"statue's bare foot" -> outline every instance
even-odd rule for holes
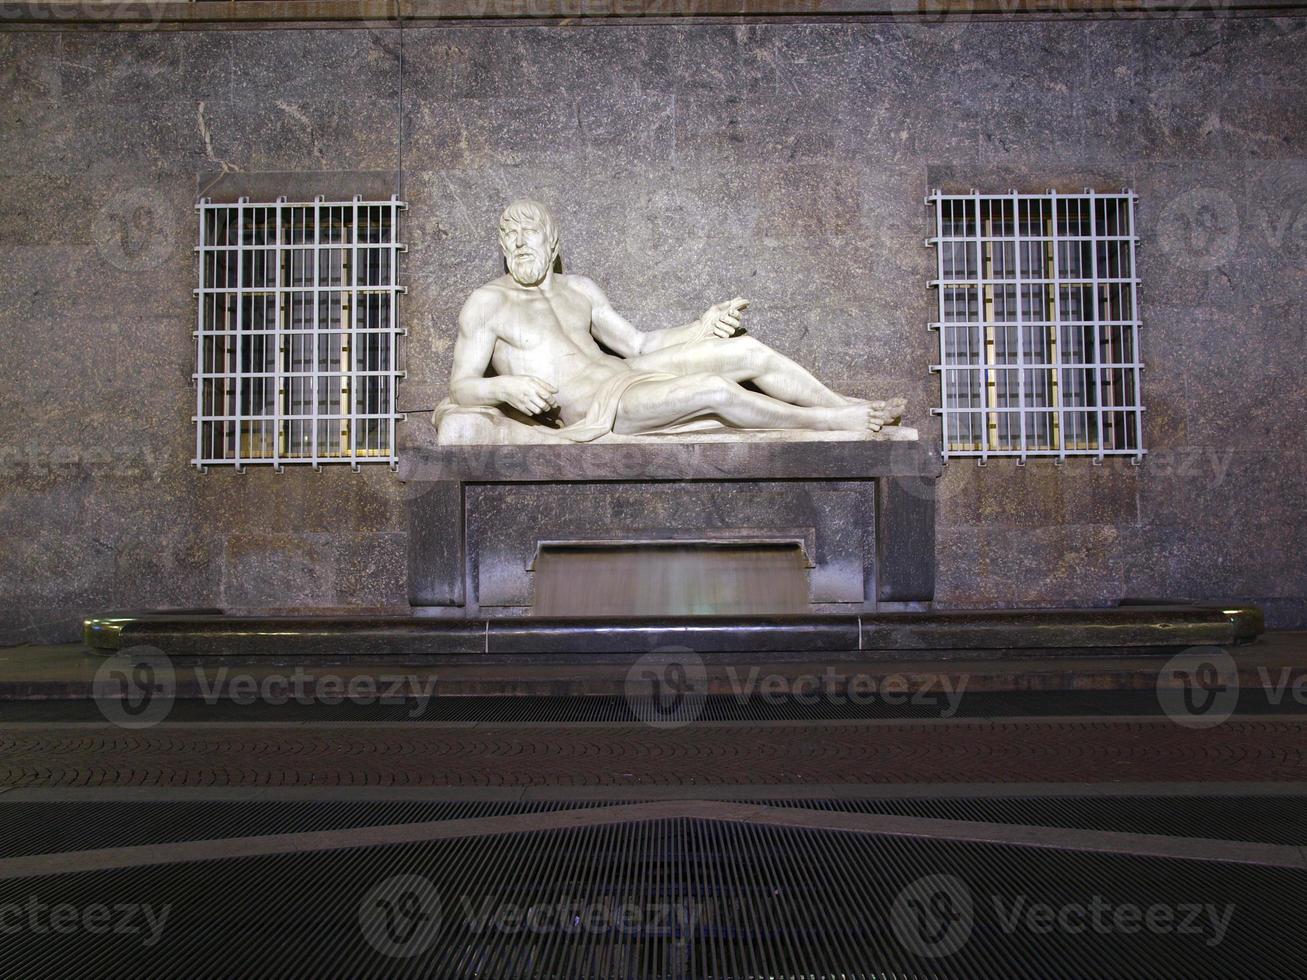
[[[877,414],[877,420],[882,426],[891,424],[901,418],[906,406],[905,400],[901,398],[895,398],[887,400],[875,400],[858,398],[840,395],[849,406],[857,405],[868,406]]]
[[[882,411],[877,409],[868,401],[845,406],[822,409],[822,416],[813,428],[832,431],[878,431],[885,424]]]
[[[894,398],[886,400],[879,400],[843,395],[839,395],[845,404],[852,405],[856,404],[871,405],[879,410],[896,413],[893,417],[900,417],[906,406],[906,401],[902,398]]]

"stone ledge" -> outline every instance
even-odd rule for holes
[[[466,619],[415,616],[245,617],[214,615],[140,614],[87,620],[85,642],[91,649],[111,651],[139,645],[158,647],[170,656],[317,657],[332,663],[364,658],[396,658],[393,662],[418,662],[427,657],[507,658],[555,655],[567,663],[590,662],[595,655],[616,654],[638,656],[660,648],[686,648],[701,654],[734,654],[767,659],[846,652],[892,660],[909,660],[928,651],[937,659],[981,656],[981,650],[1008,657],[1024,650],[1041,657],[1056,651],[1173,655],[1177,650],[1200,645],[1230,645],[1253,640],[1263,631],[1260,611],[1253,607],[1160,605],[1073,609],[983,609],[922,612],[864,612],[858,615],[701,616],[610,618],[478,617]]]
[[[574,26],[581,24],[635,24],[664,22],[730,20],[765,21],[842,19],[849,20],[892,19],[897,22],[935,21],[950,16],[965,20],[1047,18],[1084,19],[1159,17],[1296,16],[1307,6],[1300,0],[1228,0],[1212,7],[1197,7],[1189,0],[1028,0],[1016,6],[999,0],[942,0],[917,10],[892,0],[233,0],[127,0],[121,3],[101,4],[52,0],[25,2],[0,1],[0,29],[184,29],[209,26],[256,27],[334,27],[372,30],[408,26],[456,26],[469,23]]]
[[[934,479],[943,472],[938,444],[926,441],[856,441],[848,442],[691,443],[519,446],[479,446],[411,447],[400,451],[399,478],[410,483],[444,481],[473,482],[578,482],[612,480],[705,480],[728,479],[757,480],[842,480],[892,477]]]

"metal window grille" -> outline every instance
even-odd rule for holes
[[[283,197],[272,203],[215,204],[204,198],[199,203],[199,280],[196,331],[196,467],[230,463],[239,470],[248,464],[305,464],[384,462],[395,466],[396,385],[404,373],[397,369],[398,319],[398,254],[406,249],[398,238],[398,216],[407,206],[398,200],[330,202],[319,196],[314,202],[288,203]]]
[[[1137,198],[1132,192],[1076,194],[944,194],[936,190],[925,200],[935,211],[936,235],[927,242],[936,247],[938,318],[930,327],[938,332],[939,360],[931,369],[940,373],[944,456],[978,457],[1003,456],[1029,457],[1132,456],[1137,463],[1143,457],[1142,420],[1134,211]]]

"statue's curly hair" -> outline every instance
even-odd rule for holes
[[[499,233],[503,236],[513,225],[530,223],[541,227],[550,243],[552,249],[557,249],[559,238],[557,226],[552,216],[545,206],[533,200],[527,199],[519,199],[509,204],[501,214],[499,221]]]

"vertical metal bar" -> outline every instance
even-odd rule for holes
[[[282,343],[283,339],[282,320],[284,302],[282,266],[283,258],[289,256],[289,250],[283,249],[281,232],[282,226],[282,206],[286,200],[284,196],[277,199],[275,211],[275,232],[273,257],[275,269],[274,290],[274,325],[273,348],[274,362],[273,459],[274,472],[282,470],[281,445],[283,420],[282,401],[283,372],[282,367]],[[288,442],[287,448],[289,452],[289,424],[285,436]]]
[[[974,224],[974,236],[976,264],[975,279],[977,306],[977,320],[975,328],[980,354],[980,394],[983,408],[989,406],[988,386],[990,367],[990,358],[986,335],[984,270],[983,245],[981,237],[980,197],[979,192],[973,189],[970,199]],[[990,451],[988,425],[988,412],[981,416],[982,447],[981,462],[986,462]]]
[[[1016,315],[1018,390],[1018,415],[1020,427],[1020,461],[1024,463],[1027,458],[1026,451],[1027,447],[1026,418],[1028,407],[1025,385],[1024,350],[1022,303],[1022,283],[1020,267],[1021,262],[1020,207],[1017,193],[1013,188],[1010,192],[1012,206]]]
[[[234,253],[237,265],[236,312],[236,360],[235,401],[233,413],[235,432],[235,467],[238,472],[242,470],[241,440],[243,435],[241,394],[244,371],[243,354],[244,325],[243,316],[244,282],[244,256],[245,252],[244,237],[245,204],[249,199],[243,197],[238,199],[237,245]]]
[[[1065,462],[1067,433],[1063,401],[1063,379],[1061,373],[1062,325],[1060,295],[1061,286],[1058,229],[1058,195],[1056,190],[1050,190],[1051,218],[1050,222],[1052,265],[1051,274],[1054,305],[1053,358],[1055,385],[1054,397],[1058,427],[1057,449],[1059,462]]]
[[[958,228],[958,217],[961,213],[963,265],[959,284],[962,288],[955,290],[954,317],[959,315],[956,301],[959,295],[962,299],[961,320],[955,333],[955,342],[964,348],[962,355],[968,365],[966,398],[967,406],[967,443],[969,451],[979,450],[983,445],[983,438],[976,438],[976,421],[984,422],[984,416],[975,414],[976,410],[984,405],[982,394],[984,385],[983,354],[975,348],[977,328],[969,299],[976,299],[978,309],[981,301],[975,286],[974,245],[965,229],[970,206],[967,201],[954,199],[952,203],[954,227]],[[958,272],[955,263],[954,275],[957,282]],[[973,389],[978,399],[973,401]]]
[[[389,376],[388,382],[389,394],[386,410],[388,416],[387,429],[387,441],[388,458],[393,466],[397,461],[395,440],[398,373],[396,369],[397,359],[398,333],[397,329],[399,293],[398,282],[399,231],[398,227],[400,204],[397,197],[392,197],[391,214],[391,266],[389,308],[388,366]]]
[[[1105,440],[1104,419],[1103,415],[1100,352],[1099,273],[1097,255],[1097,246],[1099,242],[1097,223],[1097,194],[1091,189],[1087,189],[1090,218],[1090,241],[1092,288],[1093,326],[1093,366],[1095,387],[1098,445],[1097,459],[1101,462],[1104,458]]]
[[[1129,238],[1131,310],[1132,352],[1134,383],[1134,394],[1136,437],[1136,459],[1141,460],[1144,454],[1144,445],[1142,435],[1142,414],[1143,408],[1141,362],[1140,335],[1141,316],[1138,303],[1137,286],[1139,278],[1136,262],[1136,248],[1137,240],[1135,218],[1135,206],[1136,196],[1132,190],[1127,190],[1126,194],[1129,222],[1128,234]]]
[[[937,264],[937,301],[939,328],[939,353],[941,393],[942,445],[942,458],[947,461],[950,455],[949,416],[950,400],[948,386],[949,379],[946,335],[947,331],[945,312],[945,288],[943,266],[943,240],[942,197],[939,191],[935,190],[932,195],[935,206],[935,245]]]
[[[310,360],[312,374],[309,419],[311,427],[311,465],[314,470],[320,469],[319,446],[319,429],[320,421],[318,416],[319,396],[319,371],[318,362],[320,346],[319,323],[320,281],[321,210],[324,197],[320,195],[315,198],[313,209],[313,249],[312,253],[313,267],[311,286],[312,316],[312,327]]]
[[[353,221],[351,246],[349,339],[350,337],[349,362],[348,367],[342,362],[342,370],[346,370],[348,381],[349,419],[348,435],[350,446],[351,469],[358,470],[357,451],[357,435],[355,415],[355,401],[358,389],[358,376],[356,371],[357,351],[356,330],[358,315],[358,280],[359,276],[358,259],[359,207],[360,196],[356,195],[353,200]]]
[[[198,284],[196,320],[196,373],[195,377],[196,391],[196,454],[194,463],[202,472],[205,468],[204,463],[203,441],[204,423],[203,401],[205,364],[204,359],[205,336],[204,321],[206,273],[206,233],[207,199],[201,198],[197,206],[199,218],[198,241]]]

